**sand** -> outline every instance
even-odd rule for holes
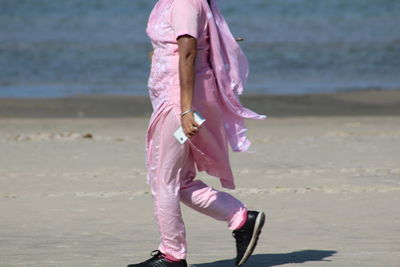
[[[317,99],[322,96],[298,96],[303,100],[293,104],[292,109],[281,116],[273,115],[263,121],[248,121],[249,135],[253,143],[250,153],[230,153],[238,189],[228,191],[239,198],[251,209],[263,210],[267,215],[267,221],[254,254],[245,266],[252,267],[281,266],[400,266],[400,116],[396,113],[398,92],[392,92],[392,97],[368,97],[369,92],[352,99],[351,94],[334,96],[344,103],[361,103],[353,109],[335,110],[330,106],[325,109],[316,102],[307,109],[307,99]],[[0,266],[125,266],[148,258],[150,251],[158,247],[158,235],[153,218],[152,201],[146,179],[144,140],[148,118],[145,111],[130,117],[108,110],[108,114],[76,117],[76,109],[65,109],[70,113],[58,116],[45,113],[46,107],[36,105],[35,112],[29,114],[37,100],[28,100],[18,109],[14,107],[14,116],[1,111],[0,128]],[[188,262],[194,267],[219,267],[232,266],[235,253],[234,240],[224,222],[215,221],[182,205],[189,247]],[[273,114],[289,105],[293,97],[269,98],[270,110]],[[221,189],[216,178],[199,173],[198,177],[215,187]],[[364,106],[376,106],[380,115],[372,115]],[[304,113],[293,115],[296,105]],[[16,100],[0,100],[9,103]],[[79,103],[70,100],[79,108]]]

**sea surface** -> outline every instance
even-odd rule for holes
[[[375,88],[384,89],[400,89],[400,0],[217,0],[235,36],[245,38],[241,45],[250,60],[250,74],[245,93],[280,94],[320,93]],[[114,94],[147,95],[147,83],[149,68],[147,53],[152,49],[145,31],[148,16],[156,1],[148,0],[0,0],[0,97],[61,97],[82,94]]]

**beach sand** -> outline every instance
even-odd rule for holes
[[[249,137],[253,143],[250,153],[231,153],[231,161],[237,185],[237,190],[227,190],[244,202],[249,209],[263,210],[267,216],[266,223],[254,254],[245,266],[252,267],[283,266],[400,266],[400,91],[367,91],[325,95],[247,97],[242,100],[249,107],[268,115],[264,121],[247,121]],[[152,200],[146,180],[144,141],[150,107],[147,98],[110,96],[106,97],[80,97],[50,100],[30,99],[0,99],[0,266],[123,266],[149,258],[151,250],[157,249],[158,235],[153,217]],[[193,267],[223,267],[234,266],[235,247],[234,240],[224,222],[215,221],[182,205],[183,214],[187,228],[188,250],[188,261]],[[218,180],[199,172],[197,177],[221,190]]]

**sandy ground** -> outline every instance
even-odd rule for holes
[[[333,116],[271,117],[264,121],[248,121],[249,136],[253,142],[252,153],[232,153],[231,159],[238,190],[229,191],[251,208],[266,211],[267,221],[255,253],[245,266],[251,267],[286,266],[400,266],[400,116]],[[158,235],[152,215],[152,200],[145,179],[144,152],[144,138],[148,118],[0,118],[0,266],[125,266],[148,258],[150,251],[158,247]],[[223,222],[216,221],[182,206],[187,229],[189,248],[188,263],[198,267],[232,267],[235,251],[234,240]],[[220,189],[217,179],[199,173],[198,177]]]

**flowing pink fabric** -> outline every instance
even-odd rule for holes
[[[246,136],[246,130],[244,118],[257,119],[265,119],[267,115],[260,115],[242,106],[239,100],[239,95],[243,93],[243,88],[247,80],[249,71],[248,62],[246,57],[230,31],[228,26],[225,20],[216,4],[216,1],[211,0],[211,9],[206,1],[199,1],[207,13],[209,26],[211,49],[210,59],[218,85],[218,88],[223,102],[222,113],[224,118],[226,131],[228,135],[228,139],[233,151],[246,151],[249,147],[251,143]]]

